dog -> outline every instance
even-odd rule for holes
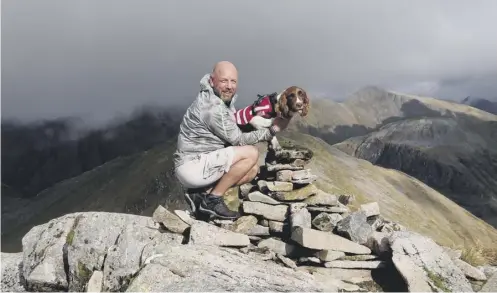
[[[293,116],[298,114],[302,117],[307,116],[310,106],[309,98],[305,90],[296,86],[291,86],[278,94],[277,92],[267,95],[258,95],[258,99],[253,104],[241,109],[237,110],[235,114],[236,123],[243,132],[251,131],[270,127],[273,123],[274,119],[282,119],[286,120],[284,125],[288,125]],[[274,150],[278,150],[282,149],[275,135],[270,142],[270,147]]]

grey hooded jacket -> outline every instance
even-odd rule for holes
[[[234,113],[237,96],[236,93],[228,107],[219,97],[215,95],[212,88],[209,83],[210,74],[206,74],[200,81],[200,91],[197,97],[184,114],[183,120],[180,127],[177,144],[177,149],[174,155],[174,160],[175,168],[193,158],[198,154],[211,152],[229,146],[253,145],[258,142],[271,140],[272,136],[268,129],[263,129],[245,133],[241,131],[236,123]]]

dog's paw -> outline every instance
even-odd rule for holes
[[[259,129],[268,128],[272,125],[272,119],[262,118],[264,117],[258,116],[254,116],[250,122],[250,123],[255,129]]]
[[[273,151],[277,151],[282,149],[281,144],[280,146],[279,142],[276,137],[273,137],[271,141],[270,142],[270,147]]]

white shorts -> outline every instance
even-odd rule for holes
[[[176,177],[185,188],[200,188],[209,186],[219,180],[225,173],[229,171],[233,161],[234,151],[232,147],[228,147],[204,154],[200,154],[189,161],[179,166],[175,171]]]

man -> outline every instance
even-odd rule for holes
[[[234,115],[235,109],[234,104],[237,98],[238,73],[234,65],[226,60],[216,64],[211,74],[207,74],[200,80],[200,91],[196,99],[187,110],[180,127],[177,145],[177,150],[174,155],[176,177],[187,190],[186,198],[194,213],[197,208],[201,211],[225,219],[234,219],[240,216],[238,212],[231,211],[224,202],[223,195],[231,187],[238,186],[251,181],[258,174],[258,151],[254,144],[263,141],[269,141],[282,127],[282,122],[276,120],[270,128],[243,133],[236,124]]]

